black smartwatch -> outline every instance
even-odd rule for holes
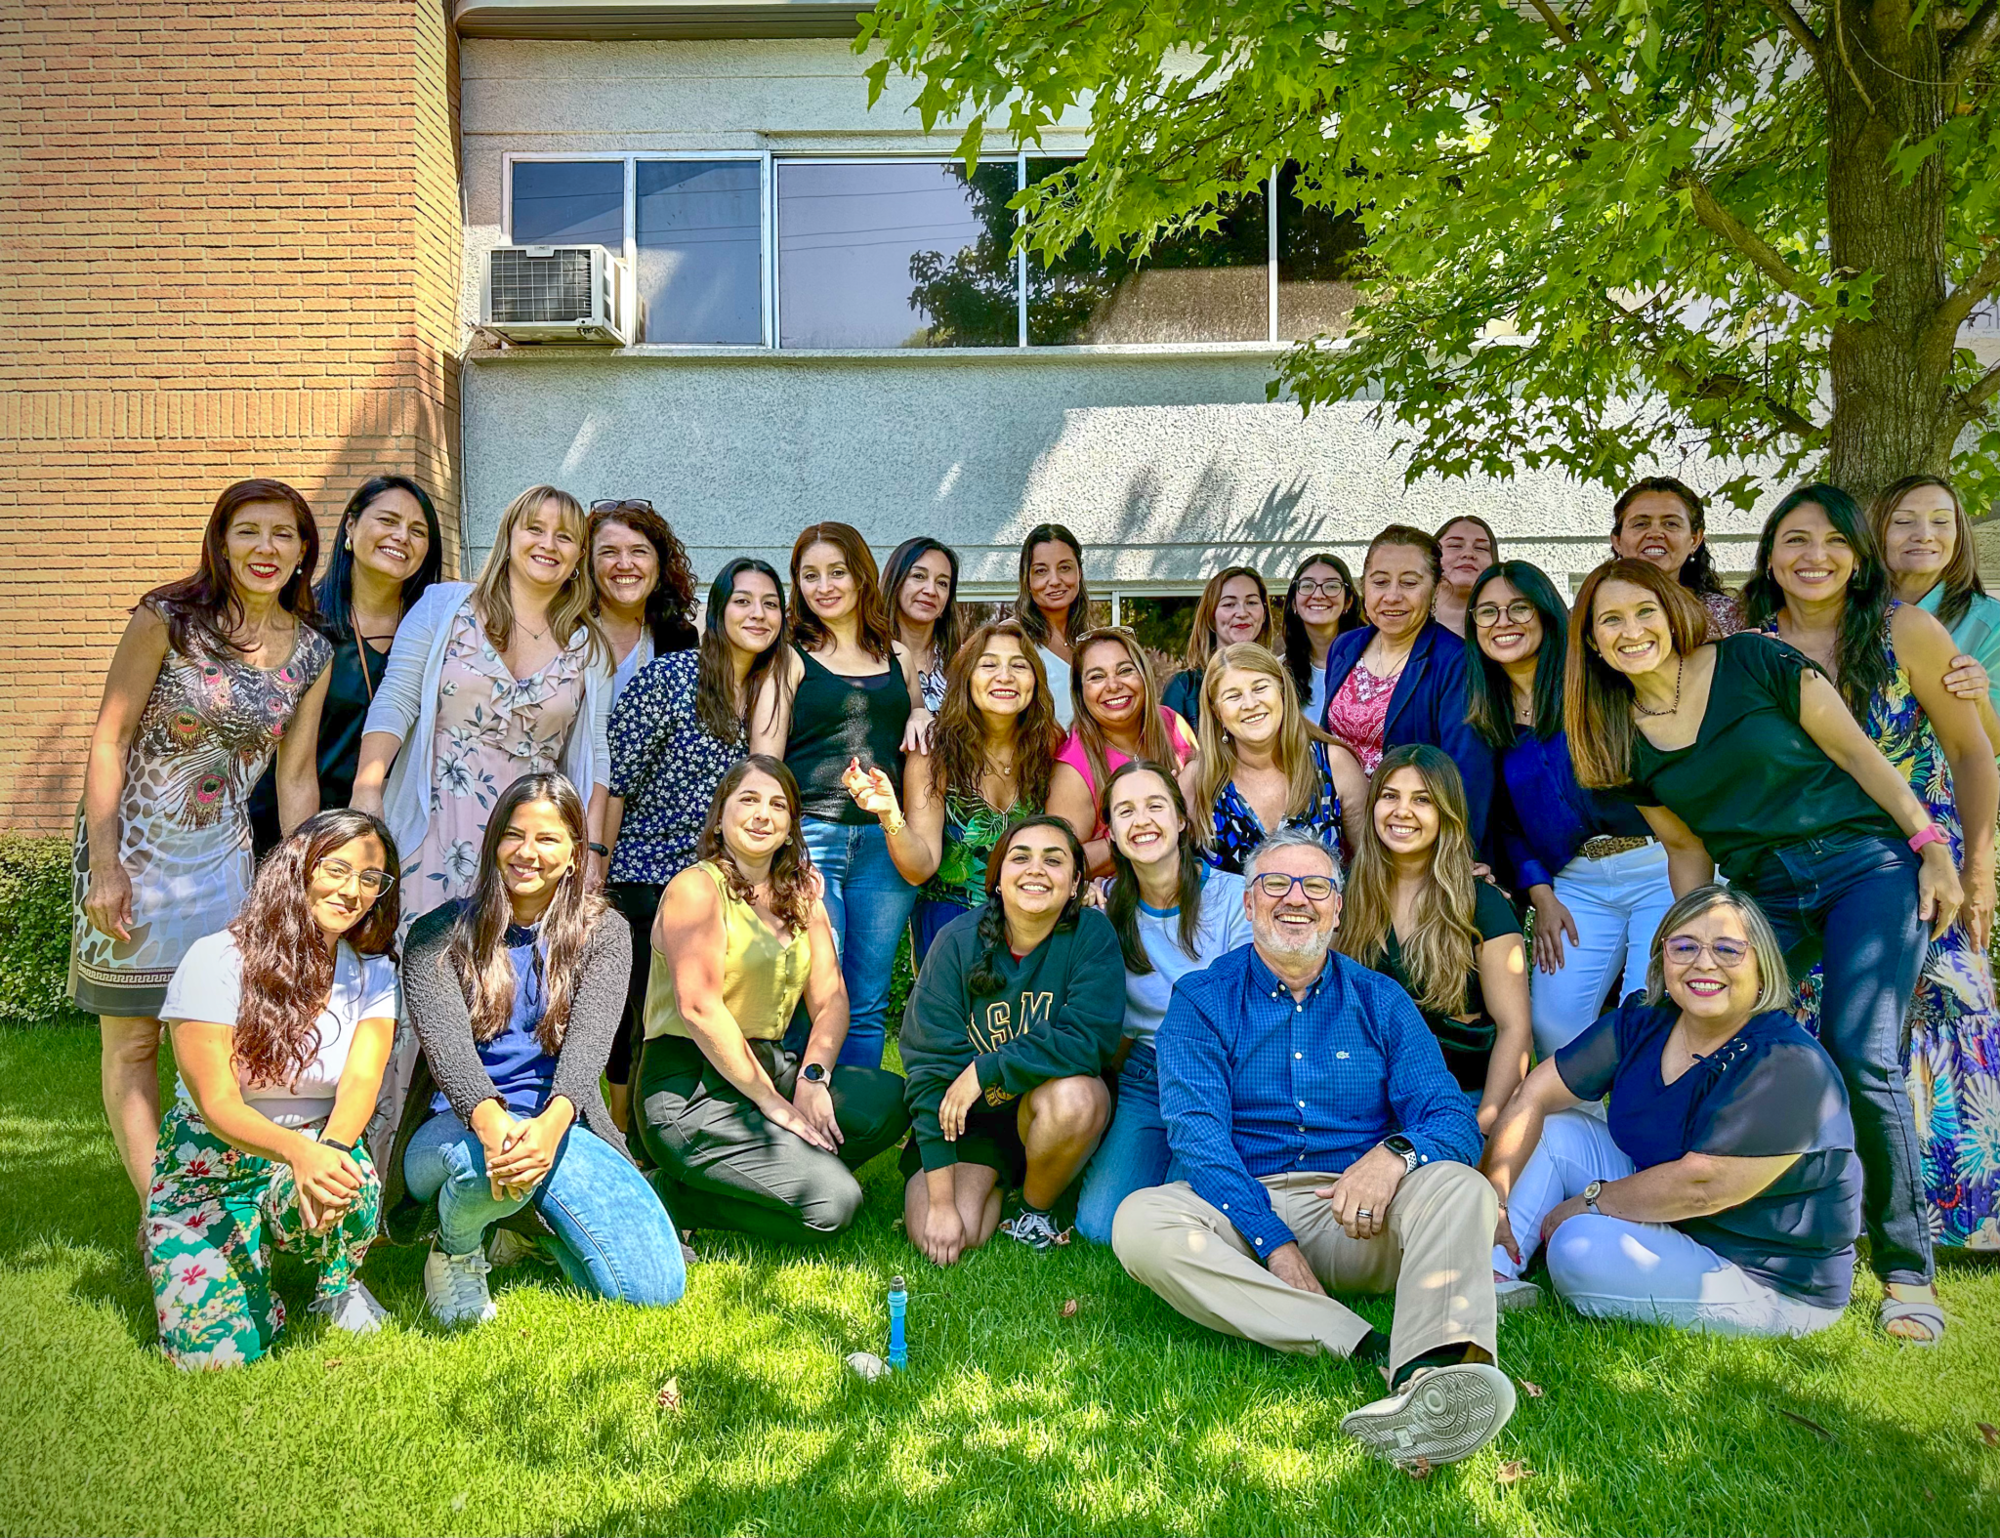
[[[598,856],[608,858],[610,851],[606,845],[596,842],[592,842],[587,845],[590,852]]]
[[[351,1156],[354,1151],[354,1143],[322,1137],[318,1140],[322,1146],[334,1148],[343,1153]]]
[[[798,1075],[799,1079],[807,1083],[822,1085],[828,1084],[830,1075],[826,1067],[819,1063],[813,1062],[802,1065]]]
[[[1393,1134],[1381,1140],[1380,1146],[1403,1160],[1406,1175],[1414,1171],[1420,1161],[1418,1153],[1412,1141],[1402,1134]]]

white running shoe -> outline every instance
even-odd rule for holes
[[[1364,1406],[1342,1418],[1340,1429],[1381,1457],[1399,1466],[1414,1465],[1420,1459],[1432,1467],[1461,1460],[1493,1440],[1514,1412],[1517,1397],[1511,1379],[1489,1363],[1464,1363],[1418,1371],[1403,1391]]]
[[[380,1329],[388,1317],[388,1312],[357,1277],[351,1280],[347,1289],[340,1294],[316,1296],[308,1311],[325,1316],[331,1328],[359,1335],[374,1333]]]
[[[492,1301],[486,1280],[490,1267],[485,1257],[476,1250],[464,1256],[452,1256],[434,1246],[426,1260],[424,1277],[426,1297],[432,1317],[445,1326],[485,1322],[497,1316],[497,1305]]]
[[[1540,1305],[1542,1294],[1541,1288],[1537,1284],[1521,1279],[1503,1279],[1495,1277],[1495,1288],[1496,1310],[1501,1313],[1533,1309]]]
[[[496,1225],[490,1233],[486,1248],[487,1259],[494,1268],[501,1268],[527,1261],[541,1260],[545,1257],[539,1245],[516,1231]]]

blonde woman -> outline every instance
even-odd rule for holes
[[[1253,643],[1276,650],[1277,619],[1264,578],[1250,566],[1230,566],[1218,572],[1206,583],[1193,620],[1185,656],[1186,666],[1170,680],[1162,696],[1165,705],[1198,726],[1201,708],[1201,687],[1207,663],[1220,648],[1239,643]]]
[[[1210,660],[1203,684],[1198,756],[1181,771],[1180,784],[1189,807],[1208,813],[1195,819],[1194,832],[1211,865],[1241,875],[1248,853],[1281,827],[1308,830],[1334,851],[1337,869],[1342,863],[1339,845],[1344,830],[1351,845],[1358,829],[1352,820],[1367,782],[1355,756],[1305,721],[1289,676],[1275,656],[1262,645],[1243,643],[1225,646]]]
[[[1532,1039],[1528,977],[1521,925],[1498,888],[1476,878],[1463,787],[1450,756],[1430,745],[1412,744],[1389,750],[1371,778],[1336,941],[1341,952],[1396,981],[1411,995],[1443,1050],[1446,1066],[1476,1107],[1481,1133],[1489,1133],[1529,1067]]]
[[[611,651],[592,613],[596,596],[586,553],[586,517],[576,498],[549,485],[523,491],[504,512],[490,554],[476,583],[439,583],[425,592],[399,626],[387,669],[368,713],[352,805],[383,817],[407,858],[402,894],[405,923],[472,891],[489,815],[502,790],[524,775],[562,772],[586,802],[592,887],[602,883],[602,843],[610,764],[606,730],[612,695]]]

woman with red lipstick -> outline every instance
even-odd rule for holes
[[[934,716],[942,707],[946,666],[961,642],[961,620],[956,601],[960,561],[955,551],[929,536],[917,536],[898,546],[884,566],[884,593],[889,596],[897,638],[916,660],[924,705]]]
[[[1691,488],[1670,475],[1644,478],[1626,489],[1615,502],[1611,546],[1614,558],[1642,560],[1669,574],[1696,598],[1708,618],[1711,638],[1723,638],[1745,628],[1740,600],[1721,585],[1705,540],[1704,500]]]
[[[74,837],[73,925],[69,996],[78,1009],[101,1016],[103,1094],[115,1141],[131,1182],[142,1197],[151,1185],[155,1139],[160,1123],[157,1067],[162,1005],[175,970],[194,941],[226,927],[249,894],[255,869],[248,805],[250,790],[274,756],[281,828],[291,830],[318,810],[315,751],[332,647],[319,630],[311,580],[319,551],[313,513],[297,490],[276,480],[246,480],[225,488],[210,514],[195,573],[147,593],[135,609],[112,662],[92,739]]]
[[[1252,568],[1234,565],[1214,574],[1205,586],[1194,617],[1185,656],[1186,666],[1169,681],[1162,695],[1164,705],[1192,725],[1199,726],[1202,677],[1210,659],[1220,648],[1239,643],[1251,643],[1273,649],[1274,617],[1264,578]]]
[[[595,613],[610,650],[613,667],[612,696],[614,705],[638,671],[657,656],[695,649],[699,639],[692,618],[695,607],[695,578],[685,549],[667,521],[646,500],[601,500],[592,504],[587,539],[596,594]]]

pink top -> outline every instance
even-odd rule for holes
[[[1077,732],[1073,730],[1057,754],[1055,762],[1072,767],[1082,778],[1094,801],[1098,793],[1088,753]],[[1183,764],[1196,752],[1195,744],[1186,737],[1178,714],[1164,705],[1159,708],[1177,764]],[[1130,761],[1130,756],[1107,744],[1105,754],[1107,776]],[[1093,833],[1092,838],[1102,838],[1106,831],[1101,821]]]
[[[1401,668],[1389,676],[1376,676],[1358,661],[1327,705],[1325,730],[1355,753],[1364,772],[1372,775],[1383,755],[1386,720],[1395,687],[1400,680]]]

